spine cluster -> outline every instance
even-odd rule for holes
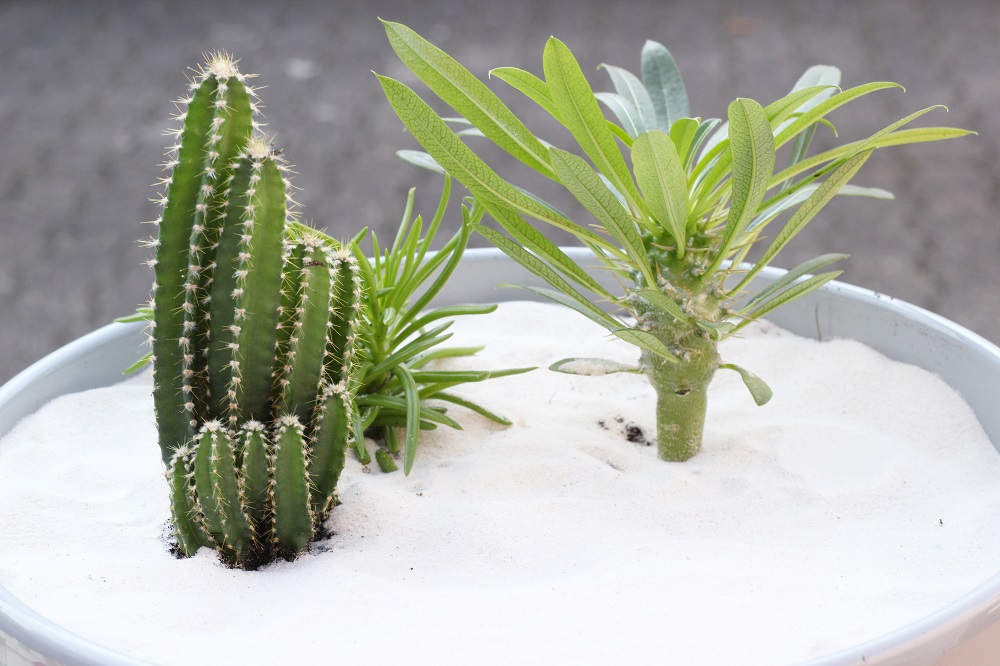
[[[256,95],[229,55],[213,54],[196,74],[188,97],[178,101],[180,128],[171,132],[177,140],[168,152],[157,238],[152,240],[156,278],[151,296],[154,394],[159,440],[171,490],[173,519],[180,553],[190,555],[203,546],[215,548],[233,565],[250,568],[300,552],[314,538],[335,503],[335,490],[347,449],[354,437],[355,407],[349,387],[362,303],[358,263],[351,252],[291,227],[295,217],[285,163],[274,152],[256,122]]]

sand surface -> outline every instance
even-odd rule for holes
[[[503,304],[497,314],[457,322],[454,344],[487,344],[478,357],[453,361],[450,367],[495,368],[537,364],[542,370],[458,390],[512,419],[507,429],[455,408],[465,430],[424,433],[412,475],[382,474],[349,458],[330,525],[335,535],[298,560],[253,572],[226,570],[208,550],[189,560],[174,560],[166,550],[167,490],[157,449],[148,378],[61,398],[18,426],[0,445],[0,584],[55,621],[108,646],[161,664],[392,663],[424,664],[593,663],[777,664],[808,660],[877,637],[948,604],[996,572],[1000,558],[1000,458],[959,395],[926,371],[890,361],[856,342],[808,342],[765,324],[723,344],[723,357],[762,376],[774,390],[773,402],[758,409],[735,373],[720,370],[712,386],[704,452],[686,464],[663,464],[641,439],[654,437],[653,393],[642,376],[571,377],[543,369],[566,356],[600,356],[631,362],[635,352],[575,314],[546,304]]]

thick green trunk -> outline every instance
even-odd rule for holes
[[[669,361],[653,353],[643,350],[640,364],[657,394],[657,438],[659,458],[668,461],[679,462],[688,460],[701,449],[707,403],[707,389],[720,362],[717,341],[698,328],[666,325],[661,327],[654,327],[651,331],[679,356],[680,361]]]

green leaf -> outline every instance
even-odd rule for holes
[[[753,268],[738,285],[737,290],[743,287],[778,254],[792,238],[798,234],[857,172],[870,156],[873,148],[850,158],[834,171],[799,207],[762,255]]]
[[[372,366],[367,373],[371,377],[378,377],[382,374],[390,371],[397,366],[401,365],[418,354],[452,337],[452,333],[441,335],[452,323],[447,322],[423,334],[395,351],[379,363]]]
[[[470,219],[463,219],[462,227],[448,243],[432,257],[422,264],[414,275],[412,282],[414,291],[427,280],[440,263],[444,264],[440,271],[431,283],[415,301],[408,306],[409,312],[416,313],[423,311],[446,284],[449,278],[459,265],[472,230],[472,226],[479,218],[474,216]]]
[[[761,406],[769,402],[773,394],[772,390],[762,379],[739,366],[734,364],[725,363],[719,365],[719,368],[728,369],[737,372],[750,392],[756,404]]]
[[[121,323],[130,323],[140,321],[148,321],[153,319],[153,309],[148,307],[137,308],[135,313],[114,319],[114,322]]]
[[[408,475],[412,468],[415,457],[420,427],[420,401],[415,380],[403,364],[393,368],[393,375],[400,380],[403,388],[406,405],[406,426],[404,452],[404,474]]]
[[[933,110],[939,109],[943,109],[947,110],[945,106],[935,105],[915,112],[893,123],[860,142],[855,148],[855,152],[861,152],[874,147],[882,137],[890,134],[895,131],[900,127]]]
[[[493,216],[523,247],[533,252],[547,262],[554,268],[577,283],[604,298],[613,299],[612,295],[602,286],[584,269],[566,255],[559,247],[513,212],[501,209],[496,211]]]
[[[627,99],[618,94],[598,92],[595,96],[597,100],[609,108],[616,117],[629,138],[633,139],[647,130],[635,106]]]
[[[718,341],[722,339],[735,329],[735,324],[727,320],[721,321],[696,321],[697,326],[708,333],[712,339]]]
[[[609,330],[614,330],[621,327],[621,323],[590,302],[575,296],[570,296],[556,290],[526,285],[502,284],[498,287],[506,287],[522,289],[543,297],[573,310],[583,315],[595,323]]]
[[[803,276],[814,273],[818,270],[834,262],[846,259],[849,255],[837,253],[830,253],[813,258],[802,263],[790,270],[759,292],[742,308],[740,312],[752,310],[757,304],[766,300],[772,295],[782,290]]]
[[[490,71],[489,76],[498,78],[518,90],[545,110],[557,120],[559,119],[559,113],[552,99],[545,82],[529,72],[513,67],[499,67]]]
[[[150,352],[124,370],[122,374],[125,375],[131,374],[141,369],[151,362],[153,354]]]
[[[773,203],[762,209],[748,227],[748,230],[753,230],[768,223],[783,212],[796,206],[804,201],[820,186],[819,182],[806,184],[783,198],[772,198]],[[882,200],[893,200],[895,196],[890,192],[881,188],[865,187],[846,184],[835,194],[839,196],[848,196],[865,197]]]
[[[499,146],[517,159],[547,176],[552,175],[547,161],[547,150],[528,129],[503,103],[496,95],[464,67],[448,55],[402,24],[383,21],[390,44],[401,60],[436,94]]]
[[[611,331],[616,337],[655,354],[670,362],[679,362],[679,360],[666,346],[660,339],[650,332],[639,329],[628,328]]]
[[[390,421],[405,426],[407,411],[412,403],[409,399],[395,395],[377,394],[359,394],[357,401],[360,406],[367,407],[378,407],[378,413],[370,419],[366,427],[385,425]],[[458,430],[462,429],[459,423],[444,414],[442,408],[419,407],[419,420],[446,425]],[[403,420],[395,420],[398,416],[402,416]]]
[[[549,370],[569,374],[584,376],[600,376],[623,372],[640,374],[642,370],[638,367],[607,359],[599,358],[567,358],[556,362],[549,366]]]
[[[879,138],[873,147],[883,147],[908,144],[943,140],[978,134],[977,132],[962,129],[946,127],[929,127],[925,128],[916,128],[892,132]]]
[[[821,103],[799,116],[783,129],[775,138],[775,146],[780,147],[803,130],[839,107],[862,96],[878,90],[890,88],[903,88],[899,84],[888,82],[874,82],[846,90],[833,96],[829,99]]]
[[[731,152],[725,150],[730,138],[729,122],[721,126],[706,144],[705,151],[693,174],[693,181],[699,192],[712,192],[716,187],[731,171],[733,156]],[[794,91],[765,107],[764,112],[773,134],[776,128],[783,125],[784,121],[812,98],[827,91],[827,86],[815,86],[810,88]]]
[[[698,128],[685,157],[684,162],[685,170],[690,171],[695,161],[698,152],[701,148],[707,137],[718,127],[721,122],[719,119],[712,118],[700,121]]]
[[[420,315],[410,323],[400,332],[394,332],[394,343],[401,343],[429,324],[444,318],[467,315],[475,315],[488,314],[494,312],[498,306],[494,305],[458,305],[439,308],[423,313],[418,310],[408,310],[408,316],[399,323],[404,323],[411,318]]]
[[[632,73],[622,68],[611,65],[604,64],[600,66],[607,71],[618,95],[627,100],[632,104],[645,131],[657,128],[657,118],[655,108],[649,93],[639,79]]]
[[[628,201],[634,204],[639,200],[639,195],[613,134],[609,129],[592,90],[574,56],[567,46],[553,36],[548,40],[543,55],[543,63],[546,81],[562,122],[597,168],[609,178]]]
[[[698,119],[690,118],[679,118],[672,126],[670,130],[669,135],[674,144],[676,151],[682,162],[686,171],[689,165],[694,152],[692,148],[693,143],[698,134],[701,124]]]
[[[899,130],[882,136],[868,147],[876,148],[944,140],[977,134],[976,132],[954,128],[940,127],[930,127]],[[802,173],[812,170],[825,163],[832,162],[857,152],[858,147],[862,145],[862,141],[857,141],[837,147],[803,160],[796,164],[788,167],[773,177],[769,187],[773,187],[789,180]]]
[[[751,322],[762,318],[770,312],[784,305],[800,298],[814,291],[843,273],[843,271],[834,271],[810,277],[796,284],[763,303],[745,315],[747,319],[739,323],[733,330],[734,333]]]
[[[654,130],[641,135],[634,141],[631,153],[636,180],[654,216],[670,234],[677,246],[676,257],[684,258],[687,240],[686,235],[688,208],[687,176],[672,140],[665,132]]]
[[[559,292],[569,298],[588,312],[595,321],[600,321],[605,326],[619,326],[618,322],[581,294],[567,282],[555,271],[538,258],[502,234],[488,227],[477,225],[475,230],[489,240],[506,254],[532,273],[546,281]]]
[[[648,254],[633,220],[621,203],[589,165],[577,155],[556,149],[551,149],[550,160],[557,177],[564,187],[592,214],[623,248],[630,261],[630,267],[642,274],[648,284],[656,284],[654,276],[649,266]]]
[[[490,420],[505,426],[509,426],[513,423],[508,419],[491,411],[475,402],[460,397],[449,393],[442,392],[434,395],[434,399],[449,402],[466,408]]]
[[[671,54],[662,44],[650,40],[644,44],[641,54],[641,63],[642,81],[648,92],[656,113],[658,129],[669,131],[672,125],[677,119],[689,116],[688,97],[678,66]]]
[[[440,348],[414,359],[407,365],[412,369],[416,369],[422,367],[432,360],[444,358],[451,358],[468,356],[472,356],[483,350],[485,346],[476,346],[474,347],[456,347]]]
[[[795,89],[781,98],[767,105],[765,111],[773,129],[786,127],[789,118],[801,116],[805,109],[814,108],[816,100],[829,98],[830,94],[837,89],[827,85],[817,85],[799,89]]]
[[[461,140],[419,96],[403,84],[390,78],[377,75],[387,97],[399,117],[407,128],[441,167],[467,187],[470,191],[491,213],[498,208],[504,207],[534,217],[589,241],[600,244],[604,242],[600,237],[577,224],[555,213],[551,208],[524,194],[501,178],[472,151]]]
[[[729,105],[729,122],[730,150],[732,154],[732,197],[728,216],[722,236],[722,243],[718,254],[707,272],[709,276],[718,269],[753,218],[765,196],[775,163],[775,143],[767,117],[762,107],[754,100],[739,98]]]
[[[423,151],[411,150],[399,150],[395,154],[405,161],[422,168],[438,173],[442,175],[446,175],[445,170],[427,153]]]
[[[676,302],[665,294],[655,289],[649,288],[636,290],[634,293],[648,302],[659,310],[667,313],[679,321],[688,321],[690,318]]]
[[[379,447],[375,452],[375,458],[380,470],[384,473],[391,473],[398,470],[392,455],[388,450]],[[386,435],[395,431],[391,428],[386,428],[385,431]]]
[[[816,65],[807,69],[793,87],[792,92],[816,86],[828,86],[830,87],[804,103],[797,109],[797,113],[803,113],[813,108],[833,95],[840,83],[841,73],[839,69],[832,66]],[[789,165],[793,165],[804,159],[817,127],[813,125],[806,129],[795,138],[789,160]],[[786,186],[791,183],[785,182]]]

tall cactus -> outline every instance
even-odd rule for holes
[[[349,389],[358,321],[362,308],[359,269],[354,253],[293,224],[284,165],[255,126],[254,92],[229,55],[212,54],[193,81],[191,96],[179,102],[183,124],[171,149],[156,247],[154,288],[152,293],[154,400],[162,454],[171,491],[171,508],[180,554],[191,555],[202,546],[215,548],[229,564],[249,569],[302,551],[318,532],[335,503],[335,489],[354,430],[356,408]]]

